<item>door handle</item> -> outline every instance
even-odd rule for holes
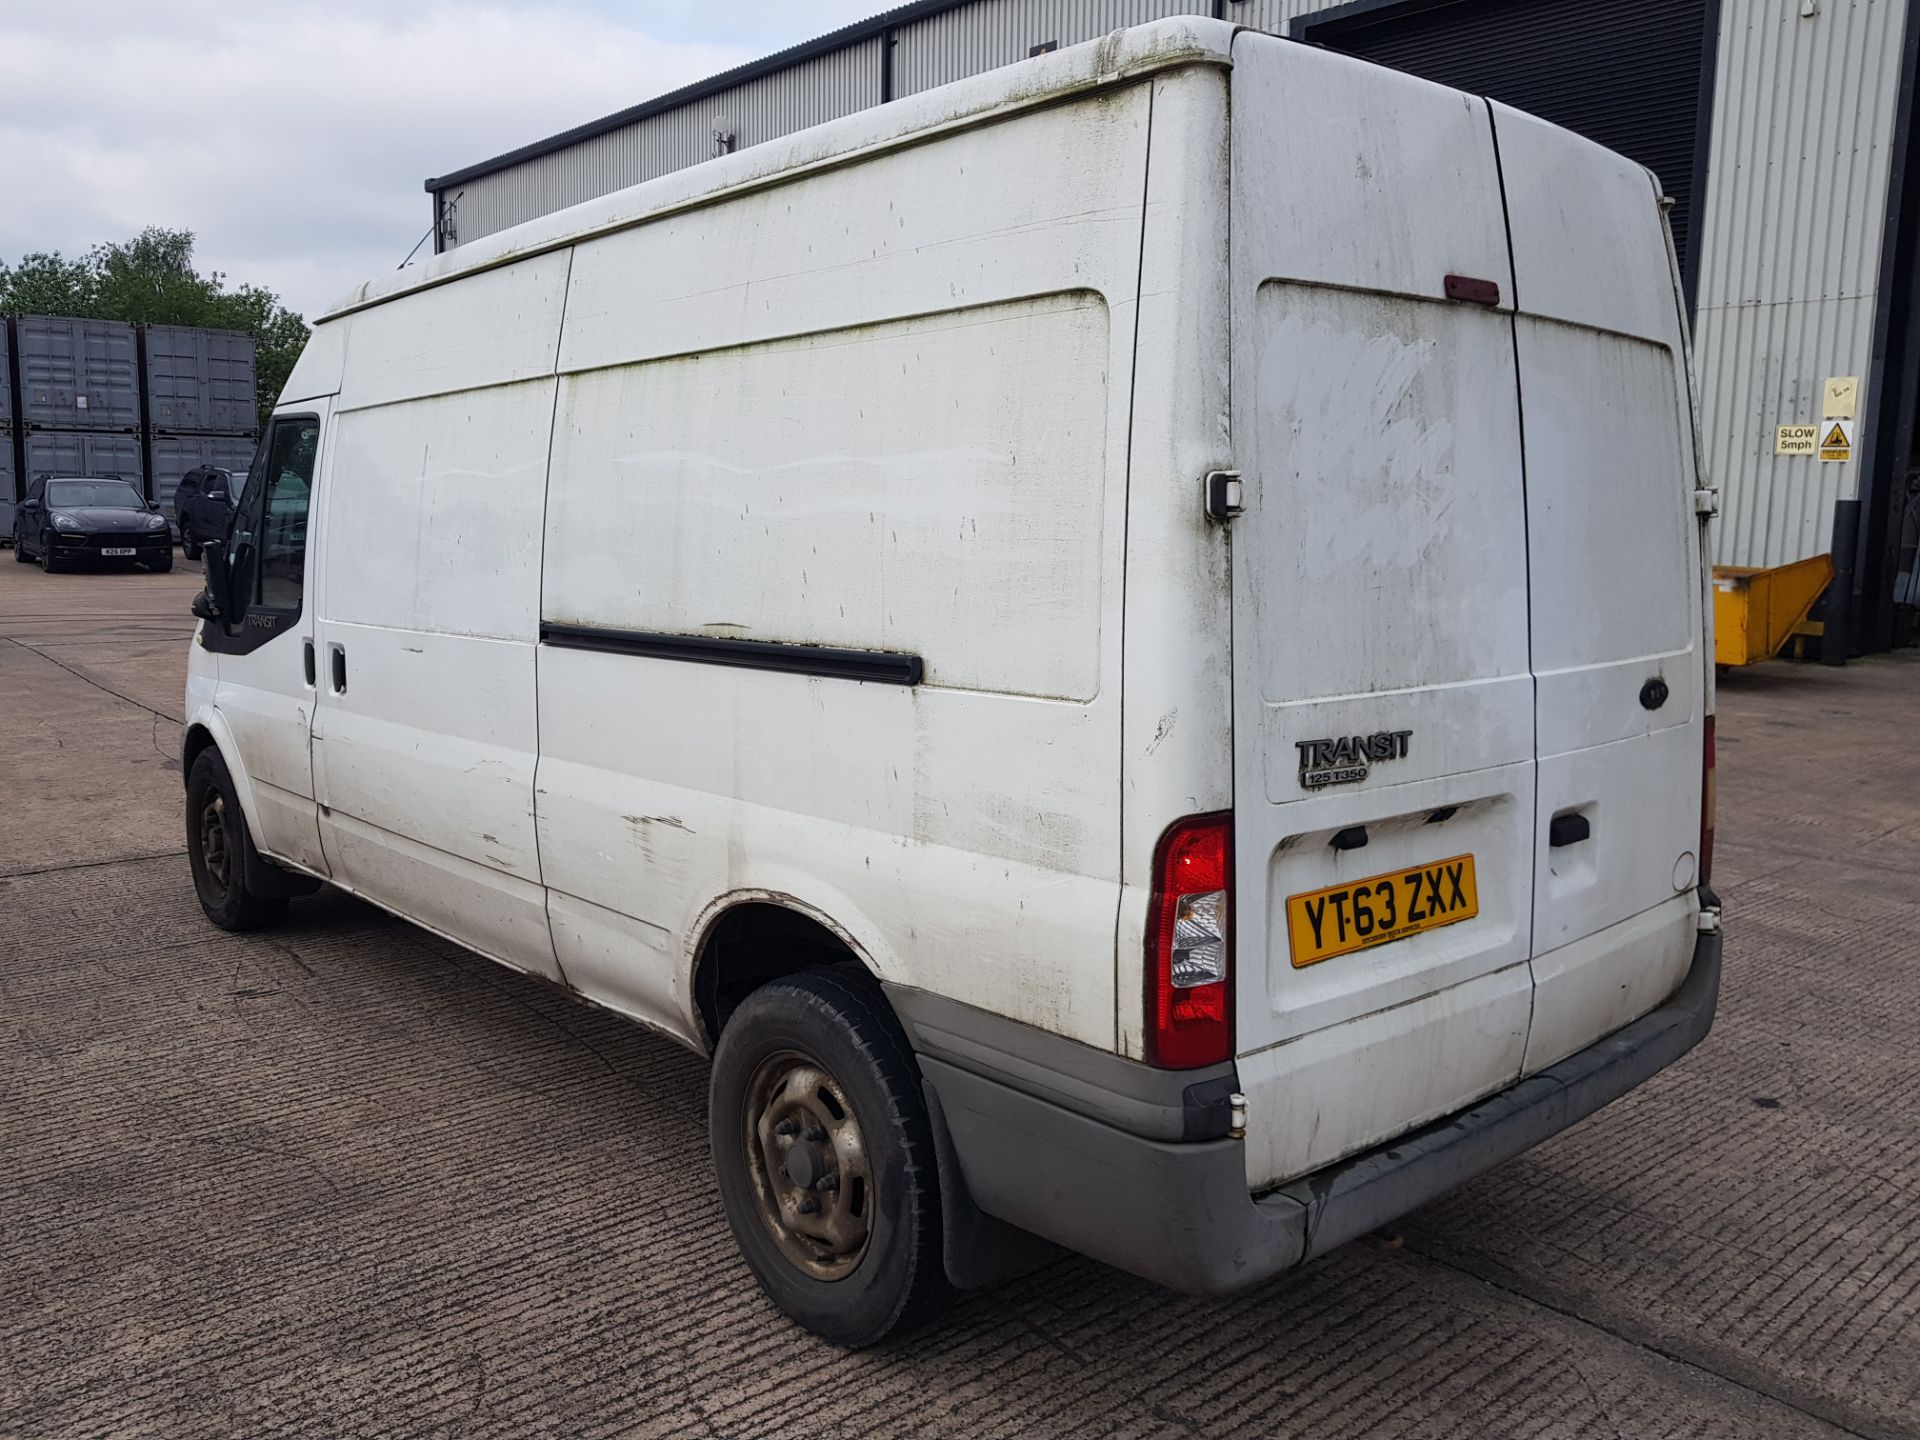
[[[305,684],[309,688],[313,688],[316,683],[316,661],[314,641],[310,637],[303,640],[303,660]]]
[[[336,694],[345,694],[347,687],[347,678],[346,657],[343,645],[332,643],[329,648],[331,690]]]
[[[1575,813],[1556,816],[1550,821],[1549,834],[1550,847],[1559,848],[1585,841],[1591,836],[1591,825],[1587,816]]]

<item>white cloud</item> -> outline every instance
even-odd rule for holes
[[[877,10],[862,0],[796,6],[757,0],[725,8],[690,0],[618,5],[610,0],[400,4],[366,0],[84,0],[64,6],[5,5],[0,27],[7,77],[0,94],[0,258],[50,248],[73,254],[155,223],[196,232],[198,264],[280,292],[293,307],[311,314],[364,278],[396,265],[429,225],[430,205],[420,182],[725,69]]]

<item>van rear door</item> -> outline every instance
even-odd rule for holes
[[[1696,483],[1684,349],[1673,270],[1655,182],[1641,166],[1567,131],[1494,103],[1514,263],[1532,573],[1531,624],[1538,720],[1538,823],[1533,928],[1535,1007],[1525,1069],[1549,1065],[1644,1013],[1680,984],[1693,948],[1705,688],[1700,531],[1691,498]]]
[[[1310,1171],[1511,1083],[1521,1071],[1530,1016],[1536,802],[1525,492],[1508,246],[1493,128],[1485,102],[1338,55],[1243,31],[1234,44],[1232,279],[1233,451],[1248,481],[1248,510],[1232,526],[1237,1068],[1249,1103],[1248,1178],[1255,1189]]]

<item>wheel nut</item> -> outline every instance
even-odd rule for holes
[[[825,1130],[820,1126],[816,1124],[808,1127],[805,1132],[803,1138],[811,1143],[821,1143],[827,1138]]]
[[[791,1119],[783,1119],[776,1124],[774,1130],[777,1135],[784,1137],[791,1137],[797,1133],[799,1128],[798,1123]]]
[[[820,1207],[818,1202],[810,1196],[803,1196],[798,1200],[797,1207],[800,1214],[811,1215],[818,1213]]]
[[[837,1191],[839,1187],[839,1179],[837,1173],[830,1172],[821,1176],[814,1187],[817,1192],[832,1193]]]

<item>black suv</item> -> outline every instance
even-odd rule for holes
[[[76,561],[106,559],[139,563],[156,572],[170,571],[173,560],[172,538],[165,519],[129,481],[116,477],[76,477],[42,476],[33,480],[15,514],[15,559],[24,564],[36,555],[49,573]]]
[[[182,476],[173,497],[174,521],[179,533],[184,556],[189,560],[197,560],[205,540],[224,538],[242,480],[224,468],[208,465],[194,468]]]

